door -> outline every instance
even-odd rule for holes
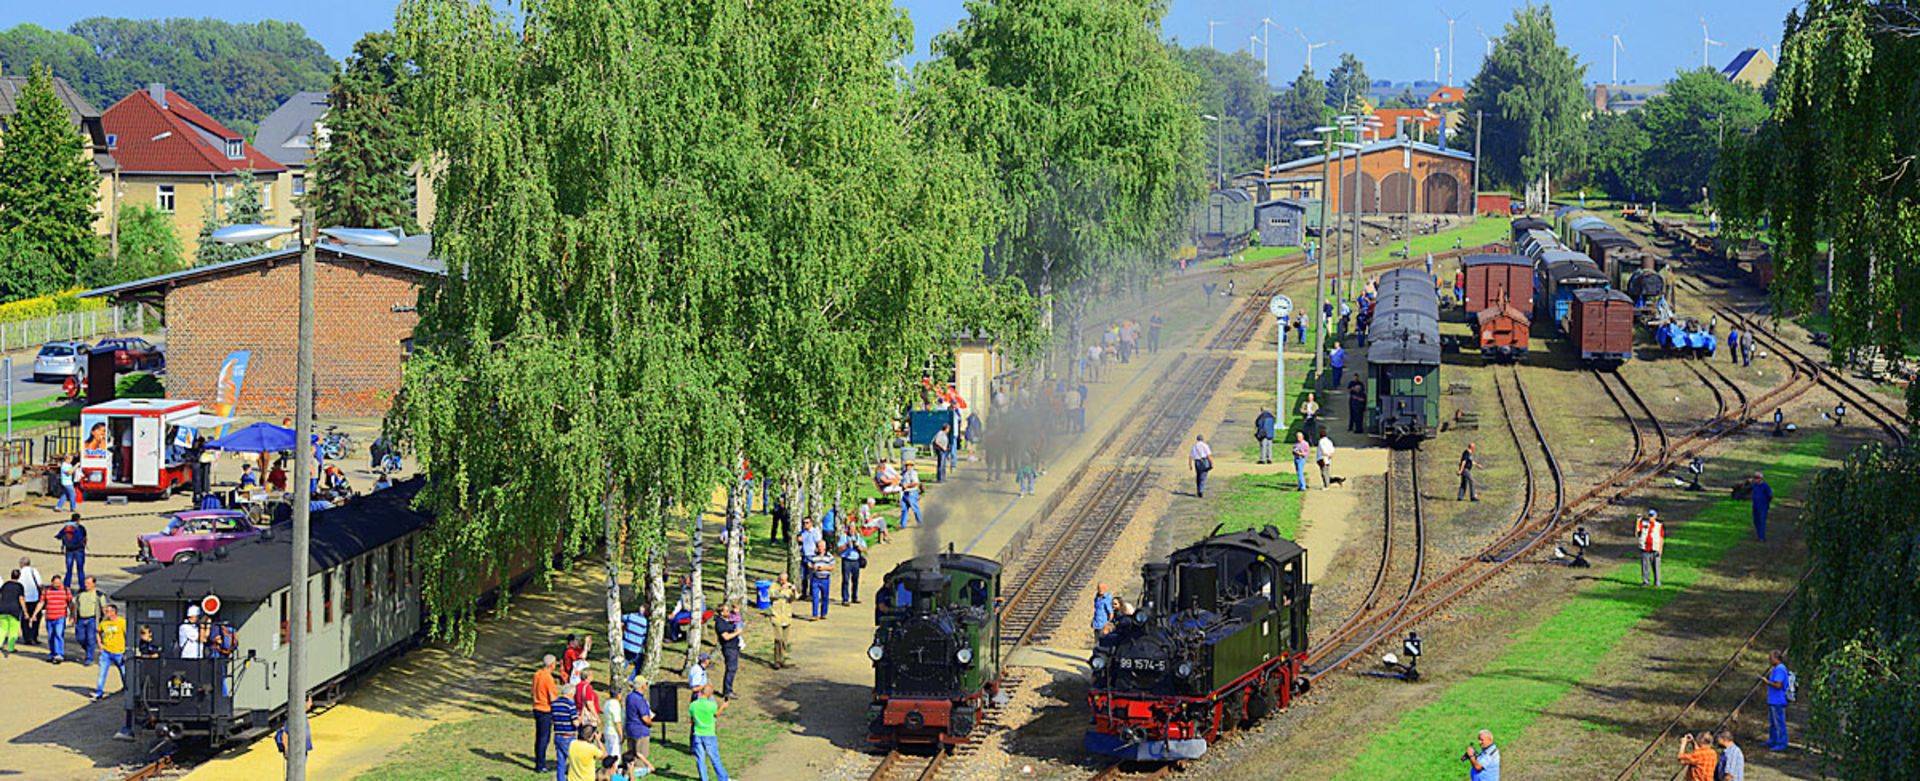
[[[161,436],[162,421],[156,417],[133,417],[133,485],[140,487],[157,487],[159,483]]]

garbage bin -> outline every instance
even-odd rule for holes
[[[757,592],[757,598],[755,604],[756,608],[762,610],[770,609],[771,605],[770,591],[773,581],[763,579],[754,581]]]

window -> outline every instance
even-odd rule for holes
[[[279,617],[279,624],[280,630],[276,648],[286,645],[289,641],[289,622],[288,618],[289,610],[289,595],[286,591],[280,594]]]
[[[274,211],[273,184],[269,182],[264,184],[262,190],[262,210],[268,212]]]
[[[387,593],[392,594],[395,590],[395,572],[397,555],[397,546],[389,546],[385,552],[386,564],[385,571],[385,586]]]
[[[159,185],[157,188],[157,208],[161,211],[167,213],[171,213],[175,211],[175,188],[171,185]]]
[[[348,562],[344,565],[343,576],[343,585],[342,612],[343,618],[353,615],[354,603],[354,562]]]
[[[227,158],[232,159],[241,159],[244,155],[244,142],[240,139],[225,139],[225,153]]]
[[[295,196],[301,196],[305,194],[306,186],[305,175],[296,173],[292,175],[291,186],[291,193]]]
[[[109,150],[117,148],[117,134],[110,133],[106,135],[106,143]]]
[[[410,591],[413,584],[413,577],[415,564],[414,537],[408,537],[405,544],[404,575],[404,582]]]
[[[373,599],[375,560],[369,557],[363,571],[363,585],[362,592],[363,606],[371,607]]]
[[[311,606],[314,601],[312,591],[313,584],[311,580],[306,584],[307,594],[307,598],[305,606],[305,621],[306,631],[310,636],[313,630],[311,621],[312,615]]]
[[[323,624],[331,624],[334,619],[333,583],[334,579],[333,571],[327,571],[322,573]]]

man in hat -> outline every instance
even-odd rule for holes
[[[205,626],[200,620],[201,610],[197,605],[188,607],[186,620],[179,626],[176,645],[182,659],[199,659],[205,657]]]
[[[904,463],[904,471],[900,480],[900,503],[901,509],[900,528],[905,529],[907,525],[907,518],[910,512],[917,522],[924,526],[924,520],[919,505],[921,485],[914,462],[909,460]]]
[[[708,671],[711,661],[711,653],[702,651],[698,656],[695,663],[688,668],[687,675],[689,689],[697,696],[710,687]]]
[[[1654,587],[1661,586],[1661,558],[1664,547],[1664,526],[1659,520],[1657,510],[1648,509],[1644,517],[1637,522],[1635,532],[1641,556],[1642,583],[1643,587],[1649,585],[1649,570],[1651,573],[1651,582]]]

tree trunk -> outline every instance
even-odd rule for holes
[[[647,599],[649,622],[641,674],[650,681],[657,680],[665,631],[669,617],[669,605],[665,602],[666,586],[665,580],[667,549],[665,542],[666,528],[665,523],[659,523],[659,514],[656,506],[655,514],[657,534],[649,535],[647,557]]]
[[[746,484],[743,470],[738,466],[740,461],[737,457],[727,495],[725,535],[726,553],[726,573],[725,594],[727,603],[744,603],[747,591],[745,569],[745,557],[746,553],[744,537],[745,521],[744,489]]]
[[[801,576],[805,571],[805,558],[813,552],[800,550],[798,533],[810,511],[807,493],[804,489],[805,485],[805,465],[791,472],[788,478],[790,503],[789,512],[791,518],[788,530],[787,544],[789,552],[789,580],[794,583],[805,583]]]
[[[691,603],[688,608],[690,617],[687,645],[687,662],[690,667],[701,651],[703,637],[704,591],[703,575],[704,559],[704,509],[707,498],[703,496],[692,502],[687,503],[691,520],[690,541],[691,546],[690,555]]]
[[[608,668],[610,672],[607,682],[610,694],[610,702],[623,702],[627,683],[626,669],[627,665],[623,651],[622,606],[620,596],[619,566],[620,560],[619,532],[615,520],[613,479],[609,473],[607,493],[603,499],[603,526],[606,554],[606,585],[605,602],[608,624],[607,649],[610,656]]]

